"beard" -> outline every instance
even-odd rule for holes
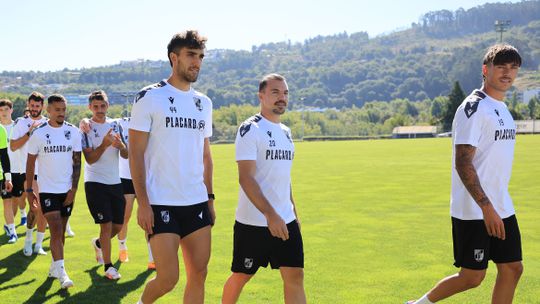
[[[32,118],[36,118],[40,116],[41,115],[41,111],[30,111],[30,115]]]

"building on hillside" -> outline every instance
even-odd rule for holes
[[[435,137],[437,134],[437,126],[398,126],[393,129],[392,134],[392,138],[426,138]]]

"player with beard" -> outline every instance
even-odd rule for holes
[[[292,193],[291,176],[292,163],[294,156],[294,146],[290,129],[281,123],[281,117],[285,112],[288,102],[289,90],[285,78],[278,74],[270,74],[263,77],[259,84],[260,113],[246,120],[239,128],[235,143],[240,186],[239,199],[234,228],[233,260],[231,269],[232,273],[224,287],[222,299],[223,304],[236,303],[244,286],[255,274],[260,267],[267,267],[269,263],[273,269],[279,269],[283,282],[285,303],[306,303],[303,279],[304,258],[302,237],[298,218]]]
[[[13,153],[9,147],[9,135],[13,126],[13,121],[11,118],[12,109],[13,105],[11,101],[7,99],[0,99],[0,120],[1,124],[4,129],[0,129],[0,146],[5,147],[0,150],[0,157],[2,157],[2,162],[5,182],[9,180],[12,184],[2,183],[2,190],[1,194],[4,207],[4,217],[5,221],[4,228],[8,237],[8,243],[12,244],[16,242],[18,238],[15,228],[14,217],[16,213],[18,205],[18,199],[24,192],[23,185],[19,175],[10,173],[11,168],[14,161],[13,157]],[[16,178],[19,186],[17,189],[13,189],[13,184],[16,183],[12,178]],[[25,216],[24,206],[20,213]],[[3,167],[9,163],[9,169]],[[5,151],[8,155],[3,155]],[[26,219],[22,217],[21,221]]]
[[[81,164],[81,138],[77,128],[64,121],[67,101],[62,95],[54,94],[48,97],[47,111],[50,119],[35,129],[28,143],[28,155],[26,171],[27,184],[31,184],[33,179],[36,160],[39,160],[40,167],[39,188],[39,199],[36,191],[30,187],[26,189],[28,201],[32,211],[38,208],[38,203],[48,223],[51,236],[50,246],[53,259],[48,276],[58,278],[62,288],[72,287],[73,283],[67,275],[64,264],[64,254],[65,232],[67,221],[72,212],[80,174]]]
[[[16,119],[10,137],[10,148],[17,156],[14,158],[19,159],[19,164],[12,169],[12,173],[22,174],[24,175],[26,171],[26,166],[28,145],[27,144],[35,128],[48,120],[41,114],[43,109],[44,95],[38,92],[32,92],[28,98],[27,105],[30,115],[22,117]],[[26,256],[31,256],[33,251],[36,254],[45,255],[46,253],[43,249],[42,244],[45,234],[47,224],[39,206],[38,208],[30,209],[27,216],[27,226],[26,237],[23,252]],[[26,182],[27,178],[24,176],[25,183],[24,187],[33,189],[39,194],[37,179],[38,171],[38,166],[36,166],[34,179],[30,185]],[[32,252],[33,231],[37,221],[36,243]]]
[[[199,35],[197,31],[191,30],[174,35],[167,47],[167,53],[172,69],[171,77],[156,84],[145,88],[136,96],[132,111],[129,134],[130,148],[130,169],[138,203],[138,223],[148,233],[156,268],[156,277],[150,280],[146,286],[139,303],[152,303],[175,287],[179,276],[179,263],[178,250],[181,245],[187,280],[184,293],[184,303],[204,303],[204,289],[211,246],[211,226],[215,221],[214,202],[212,183],[213,169],[209,138],[212,134],[212,103],[208,97],[194,90],[191,86],[197,79],[204,55],[206,38]]]

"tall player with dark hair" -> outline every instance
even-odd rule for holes
[[[204,289],[211,246],[211,227],[215,219],[213,203],[214,197],[212,185],[213,169],[209,138],[212,134],[212,103],[208,97],[194,90],[191,85],[197,80],[204,55],[206,39],[196,31],[189,30],[173,36],[167,47],[167,53],[172,69],[171,77],[156,84],[145,88],[136,96],[132,111],[129,134],[130,146],[130,167],[138,204],[138,223],[148,233],[156,268],[156,277],[149,281],[144,290],[139,303],[152,303],[175,287],[179,276],[179,263],[178,250],[181,245],[187,279],[184,294],[184,303],[204,303]]]
[[[484,57],[482,69],[483,85],[481,89],[473,91],[457,109],[453,123],[453,141],[451,211],[455,266],[461,268],[459,272],[442,280],[431,290],[417,301],[411,301],[407,303],[426,304],[434,303],[458,293],[479,286],[485,277],[489,259],[495,263],[498,272],[492,296],[492,303],[512,303],[514,293],[523,270],[520,232],[512,200],[508,191],[514,153],[516,129],[513,119],[503,100],[507,91],[511,88],[521,65],[521,58],[517,50],[509,45],[496,45],[489,48]]]

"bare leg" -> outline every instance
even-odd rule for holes
[[[513,298],[515,290],[519,281],[521,275],[523,271],[523,266],[521,262],[513,262],[511,263],[503,263],[497,264],[498,272],[496,282],[493,291],[492,300],[492,304],[508,304],[512,303]]]
[[[207,274],[207,266],[210,258],[211,242],[211,226],[206,226],[184,237],[180,242],[182,249],[183,257],[186,270],[187,280],[184,295],[184,303],[204,303],[204,287]]]
[[[124,217],[124,221],[122,229],[119,233],[118,235],[118,239],[121,240],[125,240],[127,236],[128,228],[128,224],[132,213],[135,196],[134,194],[126,194],[124,195],[126,202]]]
[[[283,280],[284,286],[284,293],[285,303],[290,304],[306,304],[306,297],[304,289],[304,281],[303,283],[304,275],[303,268],[295,267],[280,267],[280,272]]]
[[[428,294],[428,299],[432,302],[436,302],[449,297],[453,295],[464,291],[473,288],[478,287],[484,279],[487,270],[474,270],[465,268],[461,268],[460,272],[451,276],[445,278],[438,283]]]
[[[50,247],[53,259],[53,261],[62,260],[64,259],[63,248],[63,230],[64,230],[62,218],[59,211],[54,211],[52,212],[48,212],[45,216],[49,225],[49,229],[51,237],[50,240]]]
[[[237,302],[242,290],[245,285],[253,276],[253,275],[241,273],[232,273],[225,284],[223,289],[222,300],[222,304],[233,304]]]

